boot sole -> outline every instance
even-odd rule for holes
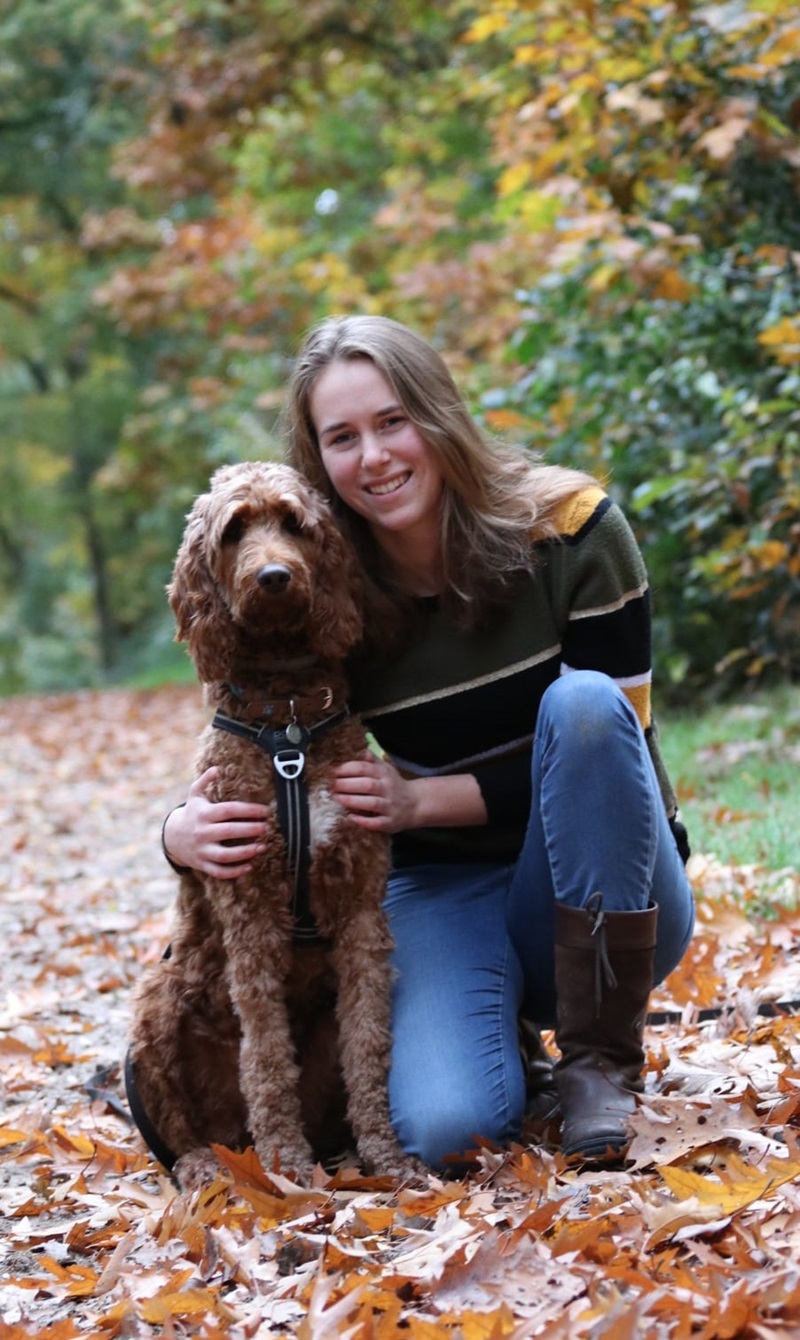
[[[630,1140],[619,1143],[607,1140],[588,1145],[569,1148],[562,1148],[562,1152],[569,1166],[583,1165],[588,1166],[611,1166],[620,1164],[624,1162],[629,1148]]]

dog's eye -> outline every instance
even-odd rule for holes
[[[237,544],[241,539],[244,532],[244,522],[241,516],[235,516],[227,524],[222,534],[222,545],[229,545]]]
[[[297,535],[301,533],[303,529],[302,523],[295,513],[291,512],[287,512],[284,516],[281,523],[283,530],[289,534]]]

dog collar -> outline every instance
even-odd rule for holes
[[[295,719],[297,711],[328,711],[333,702],[333,689],[325,686],[308,694],[294,694],[271,698],[266,698],[256,690],[247,689],[231,683],[226,683],[225,687],[241,706],[253,711],[256,717],[264,717],[270,720],[282,709],[290,715],[291,720]]]

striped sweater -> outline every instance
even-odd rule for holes
[[[389,661],[362,667],[353,677],[351,700],[384,750],[407,776],[472,773],[478,780],[488,814],[487,826],[419,829],[395,836],[395,866],[431,861],[514,860],[521,847],[531,804],[530,764],[532,739],[542,693],[561,674],[589,668],[611,675],[631,701],[648,741],[669,816],[676,814],[675,797],[662,764],[650,706],[651,656],[649,589],[643,559],[623,513],[600,488],[591,487],[567,499],[558,513],[559,538],[538,544],[535,570],[514,576],[511,598],[488,625],[472,631],[459,630],[434,599],[418,601],[418,629],[407,647]]]

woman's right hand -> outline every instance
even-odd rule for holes
[[[174,809],[167,817],[163,830],[164,848],[173,863],[219,879],[234,879],[250,872],[252,861],[264,853],[269,832],[267,807],[256,803],[229,801],[212,802],[208,794],[218,774],[218,768],[208,768],[192,785],[185,804]]]

